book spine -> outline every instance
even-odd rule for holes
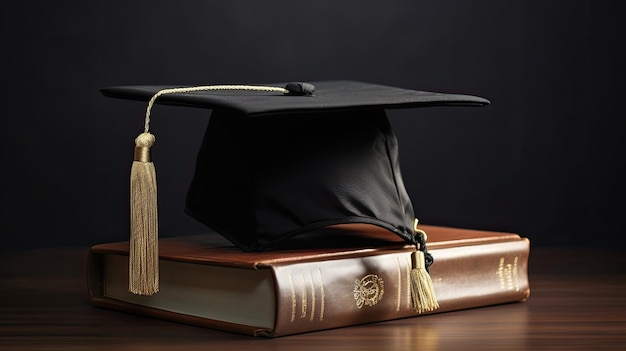
[[[409,274],[411,268],[410,251],[363,257],[273,266],[273,273],[275,277],[277,313],[274,330],[261,332],[266,336],[272,337],[409,317],[414,317],[419,315],[412,307],[410,291]],[[518,240],[429,250],[435,259],[430,272],[440,307],[431,313],[436,313],[526,300],[530,294],[528,274],[529,241],[523,237]]]

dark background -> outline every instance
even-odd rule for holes
[[[483,108],[433,108],[388,112],[400,143],[400,156],[405,181],[421,223],[517,232],[530,238],[534,246],[567,245],[618,246],[622,241],[624,141],[623,80],[624,13],[618,1],[310,1],[49,1],[5,2],[2,12],[2,233],[3,247],[87,245],[128,238],[128,178],[135,138],[142,130],[145,104],[106,98],[97,89],[110,85],[147,84],[195,85],[350,79],[414,89],[472,94],[489,98],[493,105]],[[211,111],[158,105],[153,111],[152,132],[158,137],[154,150],[159,182],[161,234],[167,236],[199,233],[205,229],[183,213],[184,195],[193,171],[195,156]]]

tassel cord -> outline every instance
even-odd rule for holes
[[[211,85],[209,86],[204,86],[184,87],[164,89],[155,93],[149,101],[146,111],[144,128],[144,132],[148,134],[149,130],[150,118],[151,110],[157,98],[165,94],[184,93],[204,91],[215,90],[237,90],[252,91],[275,92],[279,92],[287,94],[291,91],[285,88],[265,86],[241,85]]]
[[[434,260],[431,254],[427,251],[426,238],[426,234],[423,230],[416,229],[415,240],[416,249],[421,251],[424,253],[425,267],[424,267],[427,272],[429,272],[429,267],[433,264]]]

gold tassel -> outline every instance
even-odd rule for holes
[[[414,230],[417,236],[421,236],[421,245],[424,247],[418,247],[416,251],[412,253],[411,288],[411,292],[414,309],[419,313],[430,312],[440,307],[436,299],[433,283],[431,278],[426,268],[425,259],[425,243],[427,235],[423,230],[417,228],[419,219],[415,218],[414,223]]]
[[[131,171],[131,229],[129,259],[129,292],[140,295],[151,295],[157,293],[159,289],[158,248],[157,194],[155,166],[151,160],[150,147],[154,144],[155,136],[145,131],[135,139],[136,146]]]
[[[411,271],[411,292],[414,309],[419,313],[428,312],[437,309],[439,305],[436,299],[434,289],[431,278],[425,267],[425,263],[424,252],[417,250],[412,253],[412,259],[413,267]]]

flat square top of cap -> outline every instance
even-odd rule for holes
[[[309,83],[315,87],[313,94],[302,96],[273,92],[234,90],[213,90],[166,94],[159,96],[155,103],[159,104],[176,105],[212,109],[220,109],[233,110],[252,116],[274,115],[284,113],[333,111],[340,110],[412,108],[416,107],[461,105],[466,106],[481,106],[489,104],[489,100],[477,96],[413,90],[356,81],[318,81]],[[101,89],[102,94],[109,97],[142,101],[148,102],[159,90],[181,87],[180,86],[152,85],[133,85],[131,86],[115,86]],[[258,85],[284,88],[287,83],[274,83]]]

